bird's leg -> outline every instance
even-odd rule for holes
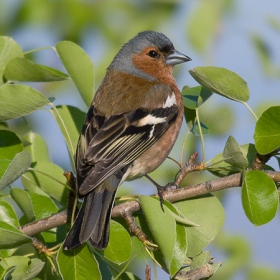
[[[163,192],[167,189],[165,188],[167,187],[159,185],[156,181],[155,181],[147,174],[145,174],[145,177],[149,180],[156,186],[158,193],[158,194],[160,201],[161,207],[164,213],[163,203],[164,204]]]

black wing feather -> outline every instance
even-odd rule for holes
[[[79,146],[76,160],[80,195],[85,195],[91,191],[112,174],[128,165],[136,159],[156,142],[165,132],[175,120],[178,114],[178,107],[174,104],[173,106],[165,108],[157,108],[151,111],[144,109],[138,109],[130,113],[112,116],[103,122],[98,131],[97,124],[100,125],[96,120],[88,122],[88,126],[94,124],[95,134],[93,133],[91,128],[86,128],[84,136],[82,135],[79,142]],[[148,123],[139,127],[136,123],[149,115],[164,120],[164,121],[154,124]],[[94,134],[90,140],[88,137]]]

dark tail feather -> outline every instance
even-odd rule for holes
[[[116,180],[116,178],[112,178],[112,175],[87,195],[85,196],[84,201],[81,208],[69,233],[68,234],[64,243],[64,247],[66,250],[73,249],[83,244],[88,240],[94,247],[98,249],[102,249],[106,247],[108,243],[109,237],[109,229],[111,214],[111,212],[115,198],[116,191],[120,180]]]

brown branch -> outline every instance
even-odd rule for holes
[[[163,192],[163,198],[171,202],[175,202],[199,196],[213,192],[229,188],[241,186],[241,173],[237,173],[232,175],[191,186],[183,187],[178,189],[172,190],[167,190]],[[67,210],[58,213],[44,219],[33,222],[23,226],[19,229],[28,236],[32,236],[38,233],[63,225],[67,223]],[[126,212],[132,214],[140,210],[140,204],[136,201],[131,201],[116,205],[113,209],[112,214],[113,218],[119,217],[123,217]],[[265,172],[276,182],[280,182],[280,172],[270,171]]]
[[[274,151],[266,155],[262,155],[258,153],[257,153],[255,158],[252,164],[252,169],[255,170],[263,170],[265,164],[269,161],[272,156],[274,156],[277,152],[278,151]]]
[[[22,226],[19,229],[25,234],[29,236],[33,236],[41,232],[63,225],[67,223],[67,209],[63,211],[58,213],[50,216],[46,218],[36,221],[30,223]]]
[[[197,152],[192,155],[191,156],[189,160],[188,160],[183,168],[181,168],[180,172],[176,179],[175,183],[178,187],[180,185],[182,181],[188,173],[195,171],[197,171],[201,170],[201,166],[194,163],[196,158],[197,158],[198,154],[198,152]]]

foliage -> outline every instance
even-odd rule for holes
[[[47,217],[66,208],[68,187],[61,168],[52,162],[48,152],[48,148],[43,138],[31,131],[23,134],[19,131],[14,131],[10,125],[12,120],[21,118],[28,122],[25,117],[35,111],[44,109],[51,113],[57,123],[64,138],[69,154],[69,159],[72,163],[78,136],[86,113],[73,106],[65,105],[55,106],[55,98],[48,98],[42,93],[23,82],[52,82],[72,79],[86,105],[90,102],[94,84],[93,64],[87,54],[76,44],[63,40],[50,49],[57,53],[67,73],[29,60],[18,44],[11,37],[0,37],[0,44],[2,51],[0,58],[0,120],[1,124],[0,137],[0,214],[0,256],[0,275],[7,278],[19,279],[48,278],[53,272],[52,279],[105,279],[126,274],[129,279],[138,279],[125,270],[134,257],[145,249],[148,255],[174,279],[180,279],[180,273],[208,264],[215,272],[220,264],[214,263],[209,252],[202,252],[206,246],[215,239],[224,222],[224,210],[218,199],[214,196],[210,195],[172,203],[165,201],[163,212],[157,199],[141,195],[138,199],[142,212],[136,214],[138,224],[159,249],[154,251],[137,241],[119,221],[111,220],[110,245],[103,251],[95,250],[87,245],[69,252],[62,249],[44,252],[36,251],[31,244],[31,238],[22,233],[18,227],[30,222]],[[239,145],[233,137],[229,137],[221,154],[204,164],[204,168],[220,177],[239,172],[243,172],[242,201],[244,210],[249,220],[255,225],[261,225],[270,221],[275,217],[278,206],[278,192],[274,182],[264,172],[250,169],[252,162],[258,152],[262,154],[272,153],[277,156],[280,143],[277,139],[280,123],[276,117],[279,113],[279,105],[266,110],[256,123],[255,144]],[[207,125],[200,122],[200,112],[203,108],[203,104],[215,93],[245,105],[251,110],[246,102],[249,98],[249,90],[245,81],[233,72],[223,68],[213,67],[196,67],[189,72],[201,85],[191,88],[186,86],[182,92],[185,108],[185,117],[189,130],[195,135],[199,135],[202,143],[204,160],[204,135],[209,132]],[[62,226],[36,235],[36,238],[49,247],[62,244],[69,226]],[[23,189],[13,186],[14,181],[20,177]],[[133,241],[139,245],[137,253],[132,246]]]

